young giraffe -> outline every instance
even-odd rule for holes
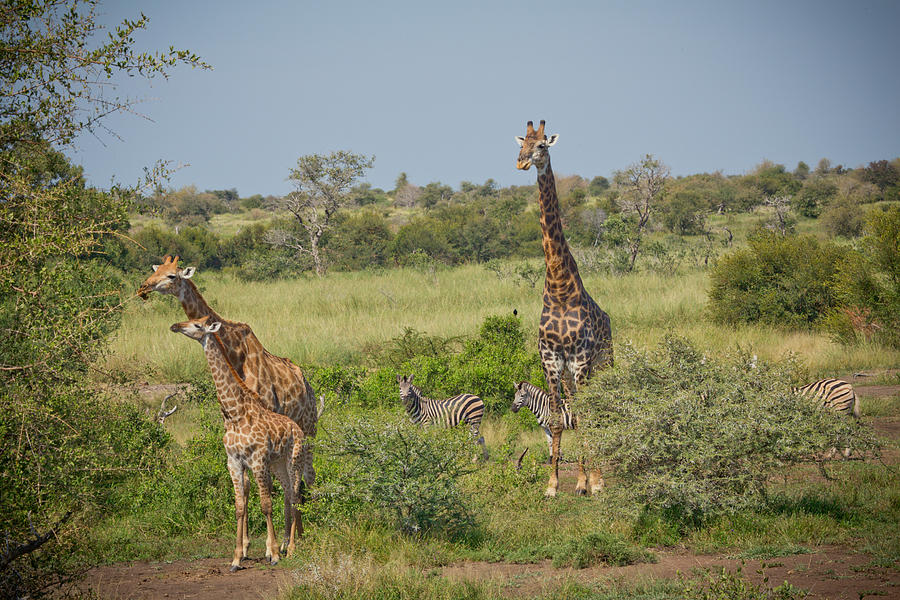
[[[188,319],[207,317],[222,324],[218,334],[224,346],[228,361],[250,389],[259,395],[265,407],[274,412],[285,415],[299,425],[307,440],[304,444],[302,457],[303,481],[306,487],[312,486],[315,478],[311,445],[308,440],[316,436],[318,416],[313,390],[299,367],[286,358],[275,356],[265,349],[247,324],[223,319],[208,305],[191,279],[196,271],[194,267],[178,268],[178,255],[173,259],[167,255],[162,265],[153,265],[154,272],[139,287],[137,294],[145,300],[152,291],[174,296],[178,298]],[[244,491],[245,502],[249,497],[249,485]],[[244,541],[245,551],[249,546],[249,536]],[[287,499],[285,499],[285,514],[288,513]],[[245,521],[244,531],[248,532],[248,525]],[[301,497],[301,503],[305,498],[305,492]]]
[[[558,135],[546,136],[544,132],[545,123],[543,119],[536,131],[531,121],[527,122],[526,137],[516,136],[516,140],[521,148],[517,162],[517,169],[528,170],[533,164],[537,169],[541,216],[542,242],[546,266],[542,313],[539,328],[539,348],[543,371],[550,391],[552,450],[552,470],[545,496],[554,497],[558,490],[558,465],[560,441],[563,427],[560,417],[561,384],[568,398],[591,376],[593,368],[611,365],[613,361],[611,326],[609,316],[597,305],[584,288],[577,266],[563,233],[554,175],[550,164],[549,147],[556,143]],[[587,494],[587,485],[583,461],[580,461],[576,494]],[[590,492],[599,492],[603,484],[599,471],[593,470],[590,475]]]
[[[285,528],[283,544],[289,557],[295,549],[295,536],[298,531],[302,534],[301,514],[294,504],[300,501],[300,485],[302,478],[302,451],[304,436],[299,426],[287,416],[275,413],[265,408],[259,396],[248,388],[228,360],[224,345],[218,334],[222,324],[207,317],[173,324],[170,329],[200,342],[204,350],[215,385],[225,426],[223,442],[228,458],[228,467],[235,491],[236,541],[231,568],[232,573],[239,569],[241,558],[247,554],[245,525],[247,508],[245,472],[249,468],[257,482],[261,509],[266,518],[267,526],[266,555],[274,566],[279,560],[279,549],[276,540],[272,518],[272,471],[284,488],[285,504]]]

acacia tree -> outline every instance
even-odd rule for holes
[[[632,215],[634,219],[628,239],[630,254],[629,271],[633,270],[636,259],[640,251],[644,231],[653,212],[659,208],[661,194],[665,183],[670,177],[669,167],[648,153],[642,160],[629,166],[626,170],[614,173],[614,181],[621,194],[616,198],[623,212]]]
[[[365,171],[373,166],[374,158],[345,151],[337,151],[327,155],[312,154],[299,157],[296,168],[291,170],[289,178],[295,189],[286,196],[273,202],[273,209],[289,211],[305,234],[305,239],[290,231],[283,229],[274,229],[267,234],[266,241],[273,245],[292,249],[297,252],[309,255],[312,259],[318,276],[324,276],[327,266],[320,245],[322,237],[333,225],[333,217],[339,209],[348,205],[352,199],[350,192],[357,180],[364,175]]]

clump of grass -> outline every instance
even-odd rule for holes
[[[734,556],[734,558],[745,560],[763,560],[801,554],[806,554],[812,551],[805,547],[793,544],[781,545],[770,545],[766,544],[752,547]]]
[[[578,538],[571,539],[556,550],[553,555],[553,566],[558,567],[573,567],[579,569],[600,564],[612,566],[621,566],[639,563],[656,562],[657,558],[653,553],[630,544],[618,536],[604,532],[597,532]]]

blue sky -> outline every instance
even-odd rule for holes
[[[118,95],[145,100],[137,109],[148,118],[120,115],[107,122],[119,137],[81,137],[69,155],[83,166],[91,184],[106,188],[112,179],[130,184],[159,159],[183,165],[168,184],[175,187],[193,184],[202,190],[237,188],[241,196],[290,192],[288,173],[300,155],[346,150],[377,157],[366,181],[389,190],[402,170],[413,184],[498,181],[501,185],[534,183],[535,173],[515,171],[516,135],[524,135],[526,120],[547,120],[547,131],[561,136],[551,155],[556,174],[609,175],[651,153],[669,165],[676,176],[702,172],[745,173],[766,158],[793,168],[801,159],[814,167],[821,157],[851,167],[900,156],[900,1],[758,1],[655,2],[643,1],[369,1],[275,2],[162,0],[154,2],[108,2],[101,7],[101,22],[112,24],[143,11],[150,19],[149,29],[135,36],[142,49],[190,48],[215,68],[210,71],[176,68],[169,80],[118,80]]]

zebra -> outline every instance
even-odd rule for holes
[[[798,388],[792,386],[792,392],[808,398],[819,403],[823,407],[844,415],[851,415],[859,421],[860,415],[860,404],[851,384],[842,380],[829,378],[820,380]],[[850,448],[844,448],[843,453],[844,458],[850,458]],[[830,457],[836,453],[836,448],[831,448]]]
[[[415,375],[404,376],[398,375],[396,379],[399,386],[401,400],[413,423],[423,425],[434,424],[444,427],[454,427],[463,422],[469,425],[474,439],[481,447],[484,460],[489,459],[484,439],[479,432],[479,427],[484,413],[484,402],[476,395],[465,393],[443,400],[435,400],[424,396],[419,388],[412,383]]]
[[[552,435],[549,427],[551,415],[549,394],[531,383],[524,381],[515,385],[516,393],[510,409],[514,413],[524,406],[530,409],[534,414],[547,439],[548,449],[552,458]],[[577,426],[577,417],[573,415],[567,403],[561,399],[561,416],[563,429],[574,430]]]

